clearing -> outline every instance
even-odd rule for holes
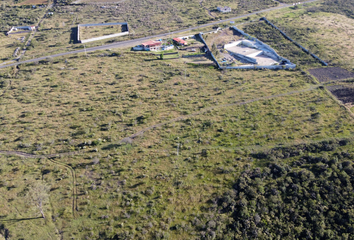
[[[315,77],[316,77],[319,82],[325,82],[342,80],[347,79],[354,78],[354,73],[342,68],[338,67],[328,67],[330,68],[325,68],[309,69],[308,71]]]

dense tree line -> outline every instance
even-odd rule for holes
[[[233,221],[222,228],[217,235],[219,239],[227,237],[231,239],[342,239],[349,239],[354,233],[354,195],[353,191],[354,179],[353,155],[345,151],[334,151],[337,147],[348,144],[348,140],[344,140],[305,145],[305,144],[287,148],[278,148],[256,155],[264,159],[273,159],[267,167],[248,169],[244,171],[234,184],[232,189],[224,193],[224,195],[215,199],[215,210],[222,214],[229,213]],[[286,164],[276,163],[275,159],[286,159],[295,156],[295,160]],[[223,222],[214,224],[222,226]]]

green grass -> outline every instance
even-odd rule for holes
[[[156,57],[146,54],[134,54],[127,52],[104,52],[90,53],[87,58],[83,56],[59,59],[46,63],[23,65],[18,69],[6,69],[1,71],[2,80],[1,109],[2,127],[0,133],[1,150],[14,150],[37,154],[48,154],[81,150],[79,154],[56,158],[60,163],[69,164],[75,170],[78,210],[73,218],[72,205],[73,177],[65,166],[42,159],[23,159],[13,156],[1,156],[1,175],[6,183],[13,181],[15,187],[1,186],[4,205],[0,214],[6,219],[20,219],[40,216],[39,212],[25,204],[25,199],[19,193],[25,190],[29,180],[46,182],[51,188],[50,205],[46,206],[47,220],[39,219],[6,224],[14,238],[25,237],[25,231],[15,231],[20,228],[28,229],[35,224],[27,238],[39,239],[44,230],[53,236],[57,231],[62,231],[64,239],[72,237],[83,238],[113,237],[117,233],[129,236],[155,238],[164,234],[172,239],[196,238],[190,221],[210,207],[210,196],[220,194],[231,186],[234,178],[249,162],[247,155],[252,147],[294,143],[307,139],[319,139],[331,137],[343,137],[351,135],[353,123],[347,112],[328,96],[325,91],[314,87],[313,80],[299,71],[231,71],[219,72],[213,68],[185,65],[182,60],[147,61]],[[155,124],[162,124],[134,138],[131,144],[120,141]],[[14,210],[14,202],[21,215]],[[43,169],[50,172],[43,175]]]
[[[216,219],[225,225],[231,215],[216,213],[220,208],[212,201],[231,189],[240,175],[252,167],[264,167],[275,161],[289,163],[293,161],[277,153],[266,159],[254,157],[260,152],[268,153],[270,148],[282,146],[296,146],[300,143],[316,143],[324,140],[352,137],[354,121],[348,110],[339,104],[315,80],[302,70],[316,65],[285,42],[276,43],[269,37],[268,43],[278,50],[279,54],[300,63],[299,69],[288,71],[219,71],[212,66],[208,67],[184,64],[184,59],[157,60],[155,55],[125,51],[105,51],[65,57],[0,70],[0,150],[25,152],[38,155],[55,154],[49,158],[38,157],[24,158],[14,155],[0,155],[0,223],[9,230],[12,239],[71,239],[109,239],[115,237],[126,239],[200,239],[203,225]],[[50,185],[49,204],[43,206],[47,219],[37,218],[42,215],[27,199],[28,186],[37,181]],[[252,33],[263,37],[276,35],[256,24]],[[218,229],[218,238],[225,237]],[[309,30],[309,40],[314,38]],[[305,32],[304,28],[294,31]],[[335,46],[328,46],[331,52]],[[343,150],[351,150],[350,145]],[[59,153],[74,152],[68,155]]]

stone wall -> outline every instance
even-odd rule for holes
[[[327,66],[329,65],[317,56],[312,53],[307,49],[305,48],[301,45],[288,36],[281,30],[264,17],[259,20],[264,20],[267,24],[278,30],[284,37],[293,43],[298,47],[304,51],[305,53],[309,54],[314,58],[319,61],[322,65]]]
[[[207,50],[207,54],[211,55],[210,56],[217,65],[218,68],[221,69],[222,69],[220,65],[213,54],[210,50],[210,49],[204,39],[202,35],[202,33],[199,33],[198,35],[200,39],[204,44]]]
[[[117,37],[125,35],[127,35],[130,33],[128,32],[123,32],[121,33],[114,34],[98,37],[89,39],[81,40],[81,43],[85,43],[95,41],[102,40],[110,38]]]
[[[268,45],[253,37],[241,30],[234,26],[231,28],[238,32],[246,38],[252,41],[254,41],[258,44],[263,48],[263,53],[269,56],[271,56],[277,58],[278,61],[281,61],[285,63],[290,68],[295,68],[296,66],[295,64],[291,63],[291,61],[285,58],[280,56],[277,52]],[[264,66],[261,67],[264,68]],[[269,66],[272,67],[274,66]]]
[[[249,65],[244,65],[246,66],[229,67],[223,67],[222,69],[254,69],[263,69],[280,70],[288,69],[292,69],[295,67],[288,65],[279,65],[265,66]],[[295,66],[296,68],[296,65]]]
[[[241,59],[250,63],[257,64],[257,60],[254,58],[240,54],[235,53],[231,51],[227,50],[230,55],[234,55],[236,58]]]

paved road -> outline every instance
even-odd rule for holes
[[[98,50],[104,50],[114,48],[132,47],[140,44],[140,43],[150,39],[157,39],[168,36],[172,34],[176,34],[210,26],[217,24],[228,22],[261,13],[269,11],[276,10],[292,6],[292,4],[284,4],[279,6],[266,9],[246,14],[240,16],[218,21],[189,28],[172,32],[165,33],[146,37],[141,38],[132,40],[123,41],[105,45],[88,48],[79,50],[60,53],[48,56],[27,60],[14,63],[0,66],[0,69],[21,64],[35,62],[47,59],[48,58],[53,58],[62,56],[66,55],[75,54],[86,52],[90,52]],[[314,2],[319,0],[309,0],[301,3],[309,3]]]

